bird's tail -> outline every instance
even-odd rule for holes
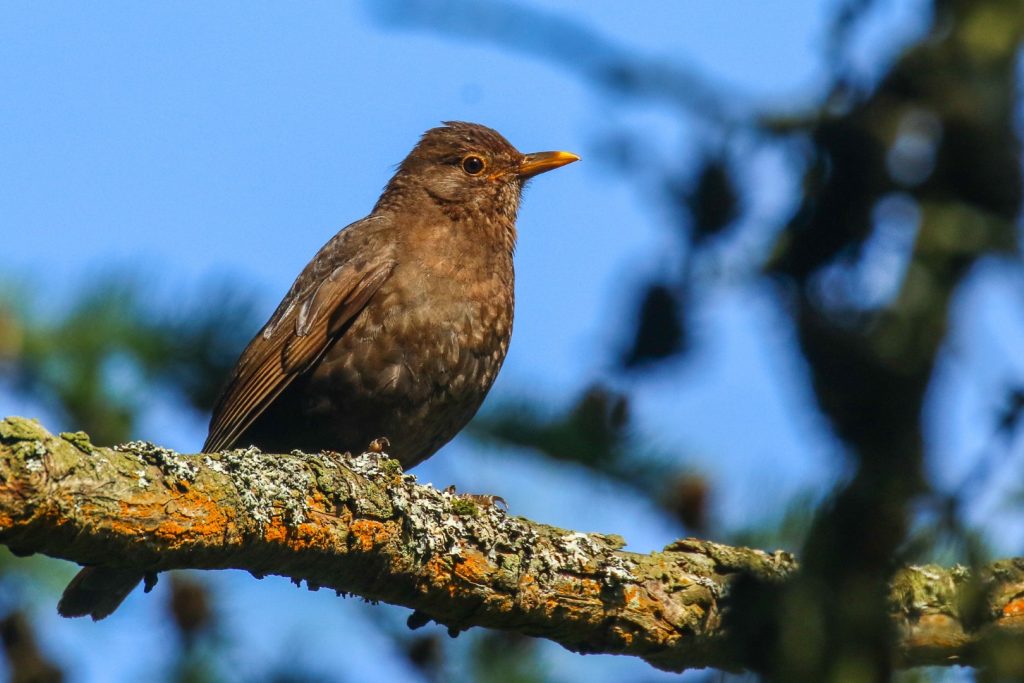
[[[58,604],[58,612],[65,617],[91,616],[93,620],[103,619],[114,611],[143,578],[143,574],[135,570],[99,566],[83,568],[66,587]]]

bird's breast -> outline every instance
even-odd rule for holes
[[[483,269],[446,260],[430,263],[414,260],[399,263],[388,280],[325,357],[320,372],[341,392],[357,388],[362,393],[371,393],[384,400],[390,397],[397,401],[479,401],[491,386],[507,352],[512,329],[514,302],[511,258],[506,265],[496,260]]]
[[[439,268],[428,274],[399,264],[360,314],[329,349],[305,381],[303,414],[312,433],[323,435],[323,442],[342,444],[347,449],[360,448],[372,438],[387,436],[391,442],[390,453],[408,467],[429,456],[458,432],[473,417],[493,383],[504,360],[512,331],[513,297],[511,265],[492,269],[486,276],[467,280],[455,269]]]

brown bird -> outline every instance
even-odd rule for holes
[[[213,413],[204,453],[253,444],[266,452],[311,451],[359,452],[381,436],[389,441],[388,453],[408,469],[432,455],[459,432],[476,413],[500,369],[509,344],[513,320],[515,224],[523,187],[528,178],[578,160],[569,152],[520,153],[498,132],[478,124],[450,122],[426,132],[395,173],[369,216],[348,226],[328,241],[297,278],[271,318],[245,349]],[[112,612],[142,578],[136,571],[102,567],[84,568],[67,587],[58,607],[61,615],[103,618]]]

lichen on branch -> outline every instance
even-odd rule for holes
[[[478,625],[546,638],[577,652],[634,655],[661,669],[677,671],[697,667],[742,668],[747,662],[729,641],[730,589],[738,577],[749,577],[764,585],[782,586],[798,566],[789,554],[728,546],[687,538],[649,555],[627,552],[618,536],[561,529],[510,515],[502,506],[422,485],[384,454],[264,454],[253,448],[187,456],[141,441],[108,448],[94,446],[84,433],[50,434],[36,422],[19,418],[0,420],[0,541],[17,553],[40,553],[85,564],[118,562],[121,567],[153,572],[182,568],[247,570],[257,576],[278,573],[315,589],[322,587],[415,609],[411,623],[431,618],[457,632]],[[900,650],[907,664],[953,662],[986,631],[1016,627],[1024,580],[1024,564],[1008,561],[985,579],[1000,582],[989,621],[966,628],[955,609],[966,575],[939,568],[915,568],[898,577],[893,589],[893,617],[901,628]]]

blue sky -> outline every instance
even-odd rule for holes
[[[0,6],[0,221],[5,250],[3,275],[35,282],[47,306],[59,307],[82,281],[114,263],[140,272],[158,301],[193,295],[202,284],[228,277],[253,288],[268,315],[301,267],[335,231],[368,212],[393,169],[424,130],[443,120],[471,120],[493,126],[523,150],[566,149],[582,155],[582,162],[537,179],[529,188],[519,220],[516,326],[510,354],[490,401],[533,395],[564,405],[592,380],[606,377],[612,344],[623,334],[608,323],[623,319],[634,285],[673,263],[664,210],[603,162],[596,150],[610,121],[645,133],[663,158],[697,152],[700,136],[669,105],[624,101],[588,87],[569,67],[477,39],[399,27],[390,13],[401,3],[304,3],[303,8],[273,3],[64,3],[56,13],[29,2],[6,2]],[[630,384],[639,425],[646,439],[682,455],[715,483],[715,514],[730,526],[775,516],[791,493],[823,489],[841,464],[827,430],[815,414],[790,334],[769,293],[743,283],[701,289],[694,316],[698,346],[692,356],[658,376]],[[745,0],[606,3],[576,1],[523,3],[579,21],[623,48],[679,61],[747,106],[797,106],[817,94],[823,82],[822,50],[831,4],[798,0],[779,5]],[[424,481],[502,495],[515,513],[553,524],[623,534],[640,552],[668,544],[680,531],[606,482],[593,482],[571,466],[550,468],[527,453],[486,449],[458,440],[416,471]],[[221,576],[222,599],[238,643],[265,640],[240,667],[279,661],[284,649],[358,676],[349,658],[339,657],[336,633],[361,649],[387,648],[387,639],[359,625],[369,618],[358,604],[296,590],[283,581]],[[84,680],[130,680],[162,637],[152,596],[134,595],[115,617],[101,624],[59,621],[42,599],[40,619]],[[963,340],[982,340],[980,356],[960,355],[941,375],[951,390],[971,385],[974,365],[986,361],[993,325],[1017,340],[1021,321],[1005,327],[1012,307],[980,279],[965,295],[987,303],[963,311]],[[920,27],[919,2],[884,2],[857,45],[855,64],[871,75],[900,39]],[[986,406],[982,384],[962,402],[939,400],[931,416],[941,463],[952,463],[984,440],[968,417]],[[762,153],[749,158],[751,220],[767,221],[786,213],[791,198],[781,159]],[[201,445],[206,418],[159,405],[148,414],[140,436],[188,451]],[[596,680],[649,673],[646,667],[624,659],[578,658],[554,648],[545,651],[554,672],[594,675]],[[38,409],[0,393],[0,414],[34,413]],[[399,679],[406,673],[395,660],[375,659]]]

